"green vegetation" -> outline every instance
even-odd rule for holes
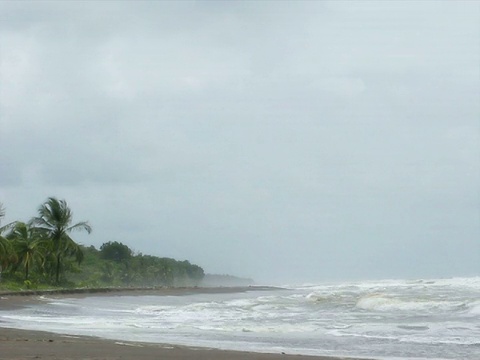
[[[100,248],[81,246],[71,238],[72,231],[83,230],[90,233],[92,229],[86,221],[73,224],[72,213],[66,202],[52,197],[38,208],[38,216],[33,218],[27,223],[18,221],[0,227],[0,289],[13,290],[82,287],[145,287],[168,286],[197,286],[205,276],[202,268],[187,261],[179,261],[172,259],[134,253],[128,246],[117,241],[104,243]],[[0,223],[5,214],[4,206],[0,202]]]
[[[30,222],[32,229],[37,231],[41,239],[49,239],[49,244],[48,255],[52,261],[49,262],[53,267],[50,272],[54,271],[55,275],[55,281],[58,285],[60,274],[64,267],[63,264],[66,258],[74,257],[79,265],[83,259],[83,252],[79,246],[68,234],[75,230],[84,230],[90,233],[91,229],[90,225],[86,222],[82,222],[72,225],[72,213],[64,200],[58,200],[54,198],[49,198],[46,203],[40,206],[38,210],[39,216],[33,218]]]

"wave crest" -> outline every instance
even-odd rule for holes
[[[436,301],[421,299],[411,299],[405,300],[392,297],[382,294],[370,294],[360,298],[356,303],[356,307],[366,310],[379,311],[399,312],[397,311],[412,312],[448,311],[457,310],[465,310],[466,304],[462,302],[454,302],[446,300],[444,301]]]

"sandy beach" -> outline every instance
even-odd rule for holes
[[[206,348],[196,348],[173,345],[118,341],[92,337],[64,335],[38,331],[12,329],[0,327],[0,359],[23,359],[94,360],[133,359],[160,359],[171,360],[175,359],[222,360],[251,359],[267,360],[280,359],[338,360],[338,357],[305,356],[280,353],[276,354],[270,354],[221,350]],[[39,294],[21,295],[4,294],[0,294],[0,309],[14,311],[19,308],[39,301]],[[220,292],[253,290],[246,288],[231,288],[205,289],[199,288],[197,289],[164,289],[154,291],[159,295],[164,294],[173,295],[180,295],[196,292]],[[97,296],[109,296],[145,294],[145,291],[139,291],[102,292],[93,294]],[[90,294],[83,292],[71,294],[54,294],[53,297],[71,297],[86,296]]]
[[[5,360],[22,359],[98,360],[137,359],[137,360],[158,359],[170,360],[183,359],[208,360],[230,360],[245,359],[272,360],[276,359],[291,360],[297,359],[320,360],[337,360],[341,358],[322,357],[280,354],[266,354],[245,352],[227,351],[203,348],[193,348],[161,344],[152,344],[106,340],[95,338],[60,335],[43,332],[18,330],[5,328],[0,328],[0,359]]]

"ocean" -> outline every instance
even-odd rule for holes
[[[174,344],[246,351],[314,355],[342,356],[379,359],[480,359],[480,277],[426,280],[390,280],[296,285],[279,290],[269,289],[236,293],[196,293],[180,296],[91,296],[83,298],[56,298],[42,297],[40,303],[11,311],[0,311],[0,326],[76,335],[86,335],[119,340]]]

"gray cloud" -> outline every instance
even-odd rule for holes
[[[79,220],[89,219],[95,230],[91,236],[80,237],[81,242],[98,245],[109,240],[123,241],[140,252],[191,259],[210,271],[251,276],[265,281],[363,277],[442,276],[478,274],[480,259],[479,177],[480,49],[477,2],[449,2],[360,2],[199,2],[169,3],[136,2],[74,3],[42,2],[0,3],[0,196],[10,219],[28,218],[48,195],[67,199]]]

